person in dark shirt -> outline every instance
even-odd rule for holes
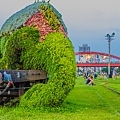
[[[89,75],[87,80],[86,83],[86,84],[90,85],[94,85],[93,81],[94,83],[93,76],[91,75]]]

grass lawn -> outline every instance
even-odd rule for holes
[[[0,120],[120,120],[120,95],[113,92],[109,90],[104,87],[106,82],[110,82],[106,84],[109,86],[113,86],[111,87],[114,88],[117,86],[117,90],[119,90],[120,92],[120,81],[119,77],[116,81],[111,79],[107,81],[100,77],[99,77],[95,80],[95,84],[97,85],[93,86],[85,85],[85,79],[84,81],[83,77],[78,77],[76,80],[76,84],[74,88],[69,94],[64,102],[60,107],[56,108],[42,108],[39,110],[16,107],[17,108],[7,108],[9,107],[0,108]]]
[[[98,77],[100,78],[96,79],[96,81],[99,85],[100,82],[100,84],[105,86],[106,87],[113,89],[118,92],[120,93],[120,77],[118,77],[115,79],[111,78],[107,79],[102,78],[104,77]]]

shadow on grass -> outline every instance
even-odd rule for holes
[[[51,107],[53,108],[47,107],[43,107],[38,110],[41,112],[47,113],[45,112],[50,113],[74,113],[80,111],[84,110],[83,109],[83,107],[86,108],[85,106],[82,106],[76,103],[74,103],[66,101],[67,102],[65,102],[59,107]]]

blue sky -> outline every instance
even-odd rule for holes
[[[68,31],[68,36],[71,40],[75,48],[76,53],[79,49],[79,46],[82,46],[83,44],[87,44],[91,47],[91,51],[103,52],[108,53],[108,43],[106,39],[105,38],[106,34],[111,34],[115,31],[115,36],[113,41],[111,41],[111,54],[113,54],[117,56],[120,56],[120,8],[120,0],[76,0],[72,1],[68,0],[51,0],[50,2],[62,15],[63,20],[65,23],[67,27]],[[36,0],[1,0],[0,3],[0,28],[1,28],[4,22],[12,15],[23,8],[33,3]]]

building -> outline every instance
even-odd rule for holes
[[[79,52],[90,52],[90,46],[87,45],[89,44],[83,44],[83,46],[79,46]],[[79,61],[81,61],[81,57],[84,57],[81,55],[79,55]]]
[[[83,46],[79,46],[79,52],[90,52],[90,46],[89,48],[88,44],[83,44]]]

